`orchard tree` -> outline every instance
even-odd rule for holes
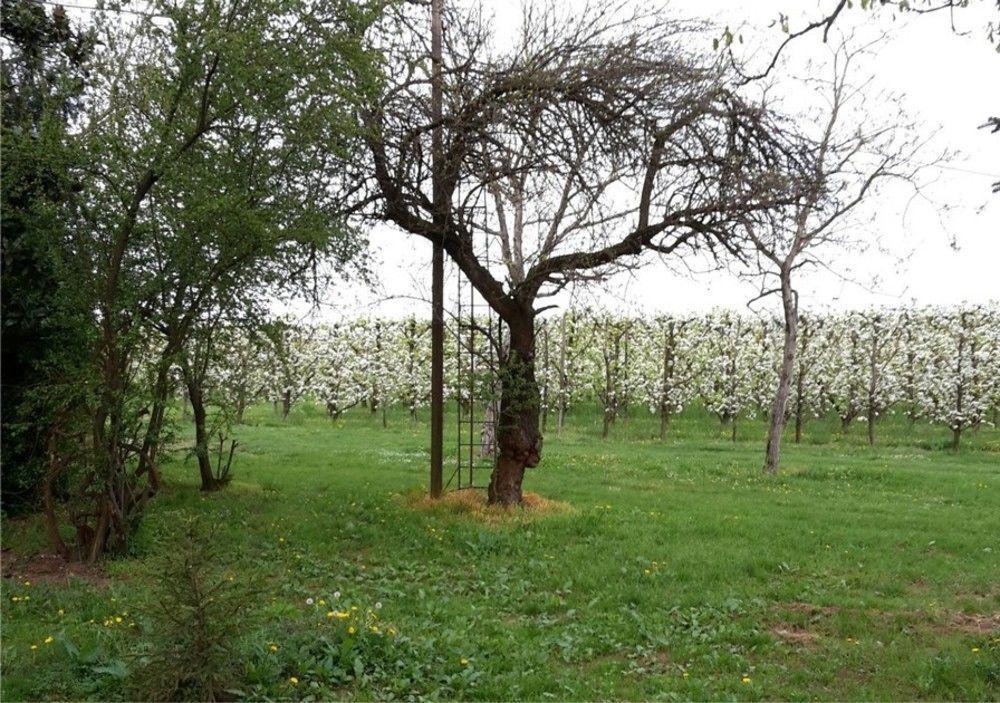
[[[817,314],[799,315],[793,389],[789,402],[789,412],[794,418],[794,440],[796,444],[800,443],[804,426],[811,419],[825,416],[829,409],[829,391],[833,346],[830,341],[830,327],[828,318]]]
[[[952,433],[952,449],[958,451],[963,431],[987,420],[991,405],[996,401],[998,339],[1000,339],[1000,320],[995,310],[991,311],[978,306],[964,306],[956,310],[941,311],[933,318],[932,355],[923,386],[922,394],[931,419],[948,427]]]
[[[736,442],[738,419],[742,416],[751,415],[756,405],[754,392],[760,376],[768,373],[766,356],[761,338],[757,333],[758,326],[742,316],[726,311],[712,313],[706,317],[705,326],[706,332],[699,347],[705,364],[700,395],[707,410],[715,414],[723,425],[731,424],[731,439]]]
[[[881,121],[870,118],[870,105],[878,96],[880,104],[893,104],[882,96],[871,95],[870,82],[852,83],[856,66],[870,56],[868,50],[854,50],[844,44],[831,54],[830,80],[813,82],[817,107],[807,122],[818,125],[818,133],[802,143],[801,159],[808,177],[803,197],[792,205],[754,214],[743,219],[742,227],[756,254],[754,273],[761,279],[761,297],[779,293],[784,325],[781,361],[778,370],[776,392],[771,403],[769,432],[765,453],[764,470],[771,475],[777,473],[780,461],[780,443],[787,418],[799,329],[799,295],[793,283],[793,274],[805,267],[827,266],[836,252],[863,247],[849,221],[861,206],[878,194],[878,187],[886,180],[901,179],[914,183],[914,158],[919,145],[901,112]]]
[[[659,438],[665,438],[671,417],[680,413],[697,394],[699,377],[704,360],[696,353],[703,328],[696,319],[671,316],[658,316],[643,326],[645,338],[644,352],[644,396],[650,410],[659,416]]]
[[[344,412],[361,403],[367,383],[361,380],[361,374],[359,370],[359,357],[351,339],[352,327],[349,323],[338,323],[319,327],[311,343],[316,346],[312,355],[315,360],[315,372],[312,378],[311,393],[319,403],[322,403],[329,417],[333,420],[338,420]]]
[[[375,38],[391,67],[379,98],[358,113],[369,150],[355,174],[369,186],[358,210],[430,242],[436,240],[507,326],[510,351],[502,355],[498,460],[488,488],[490,503],[520,504],[524,471],[541,461],[540,398],[536,375],[536,320],[541,300],[572,282],[599,278],[635,261],[646,250],[677,256],[693,247],[729,244],[734,224],[753,212],[797,199],[786,142],[788,126],[738,88],[739,77],[716,58],[692,53],[690,38],[700,27],[653,12],[622,16],[628,9],[596,6],[570,15],[549,7],[526,9],[513,40],[493,41],[493,23],[448,7],[443,77],[444,116],[439,123],[432,120],[426,18],[411,6],[396,7]],[[503,271],[489,267],[487,250],[501,251]],[[438,172],[431,171],[431,155],[440,155]],[[431,135],[441,131],[440,149],[435,150]],[[437,197],[427,194],[433,181]]]

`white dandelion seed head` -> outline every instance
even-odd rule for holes
[[[376,610],[378,610],[382,608],[382,603],[380,602],[376,602],[374,606]]]
[[[305,600],[307,605],[311,605],[314,603],[314,599],[310,597]]]
[[[339,599],[341,597],[341,593],[339,591],[335,591],[337,592],[334,592],[333,596],[335,599]]]

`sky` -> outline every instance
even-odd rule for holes
[[[869,204],[858,222],[859,236],[878,239],[877,249],[834,257],[829,272],[811,271],[796,283],[803,307],[843,309],[874,305],[947,304],[1000,300],[1000,195],[990,194],[990,183],[1000,179],[1000,137],[978,128],[988,116],[1000,114],[1000,56],[985,36],[985,26],[997,13],[994,1],[979,1],[957,15],[955,32],[946,13],[896,18],[886,11],[873,18],[857,8],[838,19],[837,32],[852,32],[855,42],[888,33],[870,70],[875,74],[870,90],[899,94],[908,113],[919,122],[921,133],[933,136],[926,153],[957,152],[946,167],[924,174],[924,196],[915,199],[911,188],[890,188]],[[694,262],[690,270],[652,257],[640,271],[617,277],[604,286],[578,289],[556,301],[563,307],[577,302],[633,313],[696,313],[719,307],[744,309],[759,291],[759,282],[741,279],[727,271],[710,271],[704,262]],[[321,317],[362,314],[429,316],[430,245],[386,225],[370,231],[372,263],[379,285],[374,289],[355,284],[340,285],[318,313]],[[784,36],[771,23],[784,11],[793,30],[820,16],[832,1],[794,0],[673,0],[667,9],[678,17],[707,19],[743,32],[745,42],[735,47],[755,65],[769,57]],[[815,32],[789,44],[784,59],[788,72],[803,76],[822,69],[830,49]],[[520,12],[519,3],[483,0],[494,15],[500,45],[505,32],[514,31]],[[449,264],[447,295],[456,289],[455,273]],[[561,0],[568,10],[580,5],[577,0]],[[767,309],[767,301],[754,303],[754,310]]]

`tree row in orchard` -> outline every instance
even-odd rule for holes
[[[769,416],[783,341],[778,318],[720,311],[694,316],[624,317],[580,309],[537,321],[541,432],[562,428],[571,409],[597,406],[602,416],[605,437],[618,419],[639,411],[658,415],[661,437],[667,436],[672,418],[694,403],[701,406],[737,431],[739,420]],[[933,422],[951,429],[956,449],[965,429],[996,423],[1000,405],[1000,307],[993,305],[869,310],[802,315],[786,420],[800,442],[805,424],[817,417],[837,416],[846,432],[854,423],[864,423],[870,443],[875,443],[878,420],[887,413],[902,413],[912,422]],[[358,319],[332,324],[310,325],[282,322],[271,325],[268,333],[245,334],[236,328],[224,329],[206,380],[212,405],[231,408],[238,422],[249,404],[266,400],[284,417],[299,402],[319,403],[334,420],[350,409],[363,406],[386,422],[387,409],[404,406],[414,418],[429,400],[429,323],[415,318],[401,319]],[[477,373],[469,374],[469,340],[452,329],[452,342],[446,355],[445,392],[452,401],[494,403],[500,387],[492,375],[507,349],[482,334],[472,337]]]

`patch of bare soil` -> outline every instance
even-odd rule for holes
[[[831,616],[839,612],[856,613],[883,619],[902,618],[916,626],[929,627],[942,634],[958,633],[978,635],[1000,633],[1000,611],[989,614],[952,612],[944,615],[943,620],[933,616],[922,610],[905,610],[894,612],[872,609],[865,610],[812,605],[807,603],[792,602],[777,605],[779,610],[788,613],[797,613],[807,615],[814,622],[824,617]],[[775,628],[785,628],[785,624],[778,624]],[[772,633],[780,637],[776,629],[772,628]]]
[[[420,510],[444,510],[459,516],[490,524],[501,524],[509,522],[517,522],[557,514],[571,512],[572,508],[568,503],[548,499],[534,493],[527,492],[523,494],[523,502],[518,506],[506,507],[487,504],[486,491],[477,489],[464,489],[447,492],[439,500],[434,500],[422,493],[408,494],[405,500],[410,507]]]
[[[1000,633],[1000,611],[989,615],[959,613],[954,615],[948,623],[950,629],[959,631],[970,634],[989,634]]]
[[[66,561],[58,554],[38,554],[24,557],[16,555],[10,549],[4,549],[0,558],[0,566],[2,566],[2,576],[13,580],[66,585],[74,577],[95,586],[104,587],[108,585],[109,580],[100,565]]]
[[[799,626],[794,624],[784,623],[777,623],[770,628],[770,631],[773,636],[782,642],[796,647],[807,648],[815,645],[818,638],[818,636]]]

